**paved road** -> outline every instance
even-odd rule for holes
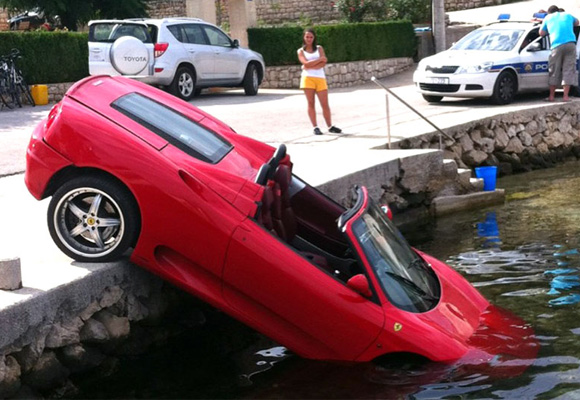
[[[330,102],[333,113],[333,122],[344,130],[344,135],[328,134],[314,137],[306,113],[306,101],[301,91],[264,89],[256,97],[246,97],[240,89],[204,94],[194,99],[192,103],[232,126],[239,133],[272,144],[287,143],[292,154],[302,160],[332,152],[351,152],[358,148],[370,148],[387,144],[386,92],[372,83],[358,87],[331,90]],[[436,105],[427,104],[412,86],[412,69],[381,81],[399,96],[438,126],[444,128],[474,119],[538,106],[541,96],[529,95],[519,98],[509,106],[494,106],[483,100],[448,100]],[[25,149],[34,126],[49,112],[50,106],[0,111],[0,177],[22,172],[25,167]],[[389,96],[389,110],[392,140],[397,141],[407,137],[434,131],[431,126],[393,97]],[[324,122],[319,114],[319,122],[324,128]]]
[[[240,133],[273,144],[284,142],[295,148],[304,145],[315,148],[314,152],[320,152],[324,143],[340,141],[346,147],[352,146],[353,139],[368,139],[368,144],[386,141],[386,111],[384,91],[371,83],[360,87],[331,90],[330,100],[335,123],[343,128],[346,134],[340,138],[335,135],[313,136],[306,114],[306,103],[300,90],[261,90],[257,97],[246,97],[241,90],[206,94],[195,99],[193,103],[231,125]],[[437,105],[427,105],[412,87],[412,70],[382,80],[400,96],[442,128],[476,117],[482,117],[536,105],[541,97],[529,96],[518,99],[513,105],[500,107],[492,106],[482,100],[450,100]],[[49,106],[5,111],[0,111],[0,177],[24,171],[24,152],[31,130],[48,112]],[[529,20],[532,14],[540,9],[547,9],[552,3],[545,0],[531,0],[521,2],[475,9],[449,12],[450,21],[483,24],[495,21],[499,13],[510,13],[514,19]],[[397,101],[391,98],[390,105],[391,131],[394,141],[409,136],[431,131],[431,127]],[[580,18],[580,0],[559,0],[554,2]],[[319,123],[324,125],[321,117]]]

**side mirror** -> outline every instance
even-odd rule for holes
[[[368,298],[372,297],[372,292],[370,289],[369,283],[365,275],[361,274],[357,274],[349,279],[347,282],[347,286],[364,297]]]
[[[380,206],[382,211],[383,211],[386,216],[391,220],[393,219],[393,215],[391,210],[390,209],[387,204],[384,204]]]
[[[240,46],[239,41],[238,39],[234,39],[233,42],[233,47],[238,48]]]
[[[542,50],[540,42],[536,42],[532,43],[528,46],[526,51],[531,52],[541,51]]]

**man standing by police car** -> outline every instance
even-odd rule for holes
[[[578,83],[578,76],[576,70],[576,37],[574,33],[574,27],[579,25],[578,19],[571,15],[560,10],[558,6],[552,5],[548,10],[548,14],[545,18],[539,32],[541,36],[549,35],[551,44],[551,53],[549,59],[549,78],[550,92],[548,101],[554,101],[556,87],[563,84],[563,101],[570,101],[569,96],[570,86],[576,86]]]

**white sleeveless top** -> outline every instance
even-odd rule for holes
[[[325,78],[324,68],[320,68],[318,69],[303,69],[301,76],[304,77],[308,77]],[[319,46],[317,46],[317,50],[312,53],[302,50],[302,52],[307,61],[311,61],[316,60],[320,58]]]

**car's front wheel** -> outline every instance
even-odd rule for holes
[[[440,102],[443,98],[443,96],[427,95],[424,94],[422,95],[424,99],[425,100],[430,103],[436,103]]]
[[[190,68],[186,67],[180,67],[177,71],[173,80],[170,86],[170,91],[175,95],[182,99],[187,101],[194,97],[196,90],[195,86],[196,82],[196,77],[194,72]]]
[[[252,96],[258,93],[259,82],[259,78],[257,69],[254,64],[249,64],[246,71],[244,78],[243,84],[244,90],[246,95]]]
[[[126,250],[134,244],[139,233],[140,221],[138,208],[134,199],[130,192],[122,185],[113,180],[95,176],[87,176],[73,179],[67,182],[57,190],[53,196],[49,205],[47,218],[50,235],[58,247],[68,256],[78,261],[87,262],[101,262],[115,259],[122,255]]]
[[[517,92],[517,80],[515,76],[512,72],[508,71],[503,71],[498,77],[496,81],[491,99],[493,103],[501,105],[508,104],[512,102]]]

